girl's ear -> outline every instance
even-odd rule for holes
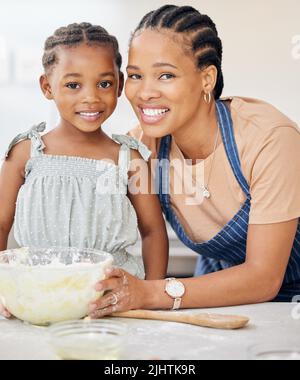
[[[44,95],[47,99],[52,100],[53,98],[51,87],[47,77],[44,73],[40,78],[39,83],[40,81],[40,87]]]
[[[124,75],[121,71],[119,74],[119,81],[118,96],[119,97],[121,96],[124,86]]]

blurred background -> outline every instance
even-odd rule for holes
[[[11,139],[17,134],[30,128],[33,124],[46,121],[48,130],[55,126],[58,116],[52,103],[44,99],[39,88],[38,79],[42,72],[41,61],[44,41],[56,28],[75,22],[89,22],[102,25],[118,38],[124,62],[123,71],[126,66],[128,45],[130,34],[143,16],[147,12],[167,3],[179,5],[191,5],[210,16],[216,24],[224,46],[224,59],[223,68],[225,80],[224,96],[237,95],[264,99],[280,109],[300,125],[300,0],[254,0],[250,1],[232,0],[187,0],[183,1],[143,0],[53,0],[49,1],[27,0],[2,0],[0,14],[0,126],[1,130],[0,151],[2,157]],[[136,125],[136,118],[123,95],[115,113],[104,126],[107,133],[125,133]],[[192,258],[189,265],[187,260],[176,264],[172,272],[178,269],[183,273],[191,271],[195,256],[189,250],[187,255]],[[177,251],[180,258],[184,249],[172,234],[174,257]],[[188,268],[181,267],[188,264]]]

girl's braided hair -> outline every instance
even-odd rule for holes
[[[121,70],[122,60],[117,39],[106,31],[103,27],[84,22],[82,23],[74,23],[56,30],[53,35],[47,38],[44,47],[44,52],[42,60],[43,66],[45,71],[49,71],[58,61],[57,46],[73,47],[83,43],[90,45],[107,45],[112,47],[115,55],[115,60],[118,68]]]

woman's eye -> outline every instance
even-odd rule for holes
[[[67,83],[66,86],[67,88],[74,89],[79,89],[80,87],[81,86],[77,83],[73,82],[71,83]]]
[[[141,75],[135,74],[128,74],[128,78],[135,80],[137,80],[141,79]]]
[[[111,87],[112,85],[112,83],[107,81],[102,81],[104,82],[100,82],[98,86],[98,87],[106,89],[107,88]]]
[[[161,79],[165,80],[175,78],[175,75],[171,74],[163,74],[158,78]]]

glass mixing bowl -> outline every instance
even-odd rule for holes
[[[16,249],[0,252],[0,300],[10,313],[20,319],[33,324],[42,325],[73,319],[79,319],[87,315],[89,303],[101,296],[104,292],[97,292],[94,288],[96,282],[103,279],[105,270],[112,265],[113,257],[108,253],[91,249],[63,248],[23,248]]]
[[[70,360],[114,360],[121,359],[123,354],[124,348],[126,341],[127,326],[121,322],[105,318],[96,320],[79,320],[63,322],[54,324],[49,327],[50,343],[54,352],[59,359]]]
[[[300,347],[299,343],[295,344],[287,344],[283,342],[273,343],[263,343],[250,346],[248,350],[248,356],[249,360],[300,360]]]

